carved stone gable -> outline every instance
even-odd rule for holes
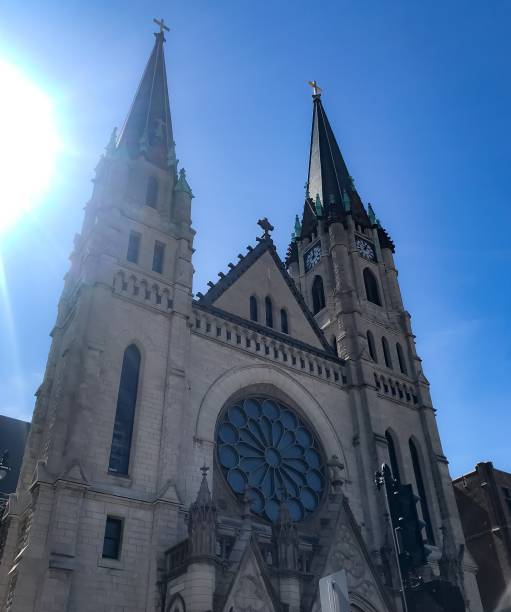
[[[386,612],[392,610],[377,573],[348,504],[345,497],[342,502],[337,521],[332,536],[332,541],[323,573],[323,577],[343,569],[346,571],[350,596],[351,601],[365,601],[371,604],[379,612]]]
[[[251,543],[247,548],[241,561],[237,573],[234,578],[227,597],[223,612],[267,612],[279,612],[280,606],[272,589],[264,574],[264,564],[260,558],[255,544]]]

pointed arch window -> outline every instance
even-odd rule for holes
[[[422,474],[417,446],[411,438],[409,441],[409,446],[417,488],[417,492],[420,499],[420,505],[422,513],[422,518],[425,524],[426,535],[429,543],[434,544],[434,536],[432,526],[431,517],[427,500],[425,486]]]
[[[385,437],[387,442],[390,464],[393,477],[399,482],[400,480],[399,464],[398,463],[396,449],[393,437],[388,429],[385,433]]]
[[[398,358],[399,366],[401,373],[405,374],[406,375],[408,373],[407,370],[406,360],[405,359],[402,347],[400,343],[396,343],[396,350]]]
[[[150,176],[148,179],[146,191],[146,205],[153,208],[157,208],[158,196],[159,187],[156,177]]]
[[[369,268],[365,268],[363,272],[363,277],[367,300],[381,307],[381,302],[379,290],[378,283],[374,274]]]
[[[375,344],[374,337],[371,331],[368,330],[366,336],[367,334],[367,340],[369,352],[371,359],[376,363],[378,362],[376,348]]]
[[[387,339],[384,337],[382,337],[382,346],[384,357],[385,365],[389,368],[393,368],[392,362],[389,345]]]
[[[111,449],[109,464],[109,471],[118,474],[128,474],[133,427],[138,388],[141,357],[139,349],[134,345],[129,345],[125,351],[122,366],[117,402]]]
[[[318,275],[316,275],[313,282],[312,287],[313,314],[317,314],[319,312],[324,308],[326,304],[325,299],[324,289],[322,277]]]
[[[281,331],[286,334],[290,333],[289,332],[288,327],[288,319],[287,312],[285,309],[281,309],[280,311],[281,325]]]
[[[250,319],[255,322],[259,321],[258,320],[258,304],[256,296],[252,295],[250,298]]]
[[[268,295],[265,299],[265,303],[266,325],[268,327],[273,328],[273,307],[271,298]]]

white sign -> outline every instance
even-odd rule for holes
[[[321,578],[319,582],[321,609],[322,612],[351,612],[347,583],[346,572],[342,570],[333,574]]]

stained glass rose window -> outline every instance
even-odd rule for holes
[[[304,421],[290,408],[270,398],[250,397],[228,407],[221,416],[217,431],[217,447],[218,459],[225,477],[232,490],[240,496],[247,492],[253,512],[275,522],[278,517],[281,504],[286,504],[294,521],[301,521],[317,509],[324,492],[326,468],[319,442]]]

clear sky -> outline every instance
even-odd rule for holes
[[[365,202],[370,201],[395,242],[400,281],[406,307],[410,312],[425,373],[430,380],[442,439],[453,477],[472,469],[477,461],[493,460],[496,467],[511,471],[511,411],[510,400],[511,358],[510,205],[511,81],[509,76],[511,3],[504,1],[405,1],[187,0],[141,2],[133,0],[5,1],[0,9],[0,56],[20,69],[52,98],[63,146],[56,173],[38,209],[0,238],[0,413],[30,419],[34,392],[42,380],[57,304],[75,233],[79,231],[84,205],[90,196],[93,170],[114,126],[121,126],[153,44],[153,16],[164,17],[172,29],[167,36],[166,55],[177,154],[194,190],[193,220],[196,231],[194,291],[202,290],[258,235],[257,219],[266,214],[275,226],[274,238],[283,257],[296,215],[303,206],[312,105],[307,81],[315,78],[324,89],[323,102],[358,191]],[[27,182],[33,170],[26,168]]]

